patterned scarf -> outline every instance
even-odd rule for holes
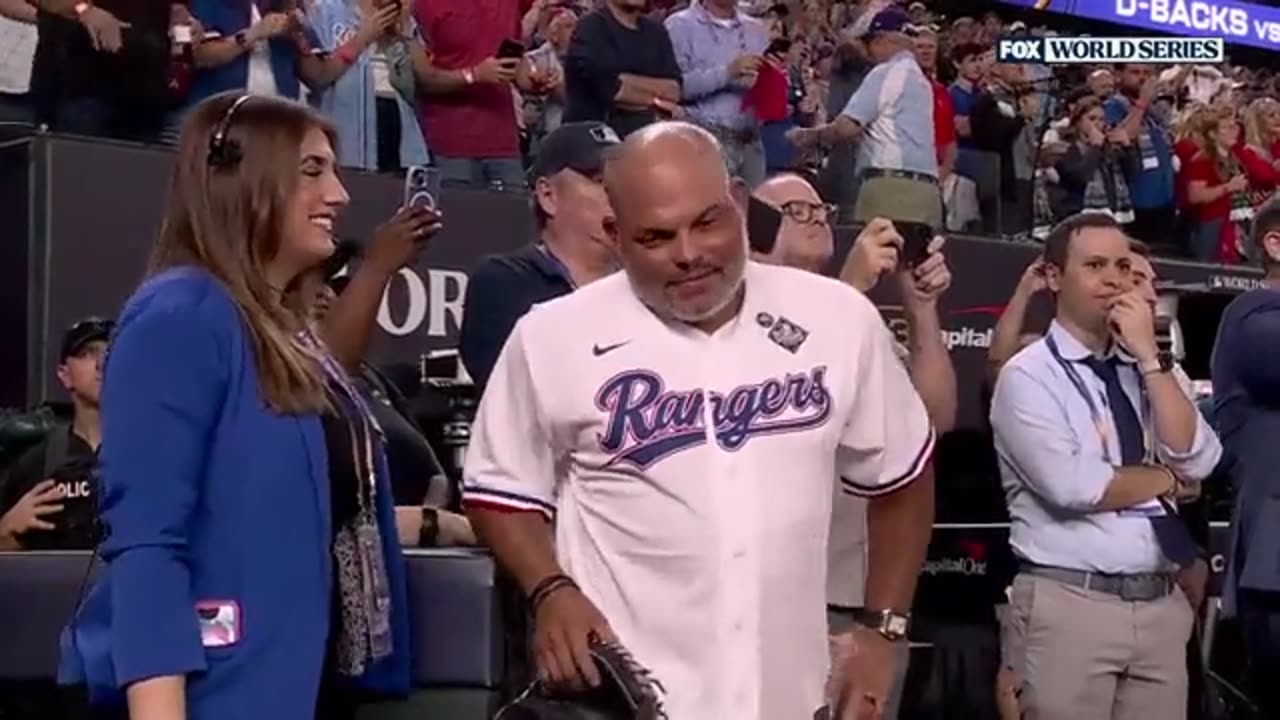
[[[1104,211],[1110,214],[1121,224],[1131,222],[1134,218],[1130,196],[1121,165],[1115,157],[1115,150],[1109,147],[1102,150],[1105,154],[1097,170],[1087,183],[1084,191],[1082,209],[1087,210]]]

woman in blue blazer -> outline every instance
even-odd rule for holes
[[[97,702],[126,700],[130,718],[309,720],[352,712],[349,690],[406,693],[410,681],[406,592],[379,427],[325,347],[281,301],[287,287],[333,252],[333,220],[349,199],[334,171],[333,131],[325,121],[298,103],[262,97],[219,95],[196,107],[184,127],[168,212],[148,278],[127,302],[108,353],[103,389],[102,516],[108,534],[101,547],[105,570],[63,636],[63,681],[86,682]]]

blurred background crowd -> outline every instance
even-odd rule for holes
[[[339,127],[343,166],[389,172],[430,161],[447,183],[520,187],[539,140],[565,120],[605,120],[622,135],[654,119],[675,116],[696,121],[718,134],[737,173],[754,185],[772,173],[799,169],[811,174],[825,197],[849,221],[860,165],[852,146],[802,150],[787,138],[790,128],[819,125],[839,115],[874,62],[861,40],[872,17],[892,0],[683,1],[651,0],[196,0],[170,4],[132,0],[0,0],[0,121],[41,123],[59,131],[154,143],[170,141],[184,110],[214,93],[234,89],[304,99],[325,111]],[[1160,255],[1224,263],[1249,262],[1241,230],[1280,180],[1280,108],[1265,51],[1230,47],[1227,63],[1214,66],[1040,66],[995,63],[994,44],[1000,35],[1131,34],[1133,30],[989,2],[898,3],[908,15],[918,63],[934,83],[934,140],[949,229],[1019,239],[1041,238],[1054,221],[1085,208],[1109,210]]]

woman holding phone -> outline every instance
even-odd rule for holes
[[[341,166],[394,173],[404,168],[428,163],[428,149],[414,110],[418,73],[424,72],[429,63],[428,54],[411,13],[411,0],[317,0],[307,9],[306,23],[318,42],[319,60],[309,79],[312,103],[334,122],[340,139],[339,162]]]
[[[334,221],[349,199],[335,171],[334,128],[310,109],[285,100],[231,94],[212,97],[195,108],[184,125],[168,211],[151,259],[150,274],[123,309],[104,369],[101,515],[109,532],[100,549],[105,568],[64,635],[61,679],[86,682],[95,703],[125,702],[132,720],[259,718],[291,720],[353,716],[355,690],[403,694],[409,684],[408,607],[380,428],[327,346],[284,301],[288,288],[334,252]]]

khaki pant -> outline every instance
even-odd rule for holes
[[[877,217],[893,220],[926,223],[932,226],[936,232],[943,230],[943,214],[940,189],[937,184],[918,179],[883,176],[864,176],[860,181],[854,208],[854,220],[865,223]]]
[[[1010,605],[1011,649],[1015,657],[1004,660],[1022,679],[1021,705],[1027,720],[1186,720],[1187,687],[1186,646],[1192,630],[1194,616],[1188,601],[1179,588],[1164,598],[1143,602],[1134,602],[1023,573],[1014,580]]]

